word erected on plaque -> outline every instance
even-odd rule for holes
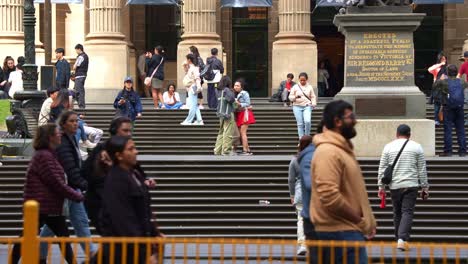
[[[354,32],[348,35],[346,47],[347,51],[346,66],[346,74],[347,86],[352,86],[356,85],[365,86],[372,86],[377,85],[382,86],[387,86],[411,84],[414,80],[414,69],[413,38],[412,34],[404,33],[368,33]]]

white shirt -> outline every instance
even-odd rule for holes
[[[163,101],[165,104],[172,105],[177,101],[178,102],[180,102],[180,96],[178,92],[174,92],[173,96],[170,96],[168,92],[166,90],[163,95]],[[175,101],[174,99],[175,97]]]
[[[409,140],[394,168],[392,180],[389,186],[392,189],[397,189],[415,187],[428,187],[428,183],[426,167],[426,163],[422,146],[414,141]],[[381,181],[384,172],[387,167],[392,165],[396,157],[406,140],[407,139],[396,139],[385,146],[381,156],[378,174],[378,183],[381,188],[383,185]]]
[[[9,95],[12,99],[14,95],[14,94],[19,91],[23,91],[24,90],[23,85],[22,73],[24,73],[20,70],[16,70],[16,71],[10,73],[9,79],[8,82],[11,82],[11,86],[9,91]]]
[[[52,98],[49,97],[43,102],[39,116],[38,123],[39,127],[40,126],[47,124],[50,118],[51,105],[53,101]]]

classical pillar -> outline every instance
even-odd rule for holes
[[[24,0],[0,0],[0,60],[3,64],[3,59],[7,56],[12,56],[15,60],[19,56],[24,56],[24,46],[23,23]]]
[[[129,49],[122,30],[122,6],[125,2],[121,0],[89,0],[89,33],[84,44],[84,51],[89,55],[89,65],[87,77],[85,84],[86,94],[86,100],[89,102],[95,102],[112,101],[117,92],[122,86],[123,80],[129,73]]]
[[[186,56],[189,52],[189,47],[193,45],[197,47],[201,56],[205,62],[207,57],[211,56],[211,49],[216,48],[219,50],[218,57],[222,61],[222,45],[219,36],[216,31],[216,10],[220,7],[216,5],[220,2],[216,0],[192,0],[188,1],[184,1],[183,11],[184,23],[184,34],[181,36],[182,40],[178,46],[177,59],[177,85],[178,89],[183,89],[182,80],[185,74],[181,65],[186,61]]]
[[[276,36],[276,40],[273,44],[272,55],[272,86],[276,88],[282,80],[285,80],[288,73],[293,73],[296,81],[299,73],[304,72],[308,73],[309,81],[314,88],[317,95],[317,45],[313,38],[314,37],[311,33],[310,17],[311,7],[311,1],[307,0],[297,0],[293,1],[285,0],[279,0],[278,12],[279,20],[279,32]]]
[[[36,60],[36,64],[39,66],[45,65],[45,55],[44,44],[41,42],[40,37],[40,27],[41,23],[38,23],[40,22],[42,17],[40,13],[40,4],[34,4],[35,8],[35,13],[36,21],[38,22],[36,26],[35,29],[35,44]]]

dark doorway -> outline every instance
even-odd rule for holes
[[[165,48],[166,56],[167,61],[177,61],[177,46],[181,36],[179,21],[179,14],[180,10],[175,6],[154,5],[156,6],[146,6],[146,48],[153,48],[158,45],[161,45]]]
[[[233,8],[233,22],[232,26],[233,38],[233,79],[242,78],[246,81],[246,89],[252,97],[264,97],[268,96],[268,8]]]

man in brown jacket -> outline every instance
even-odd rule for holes
[[[354,126],[357,124],[352,105],[344,101],[340,100],[331,102],[325,107],[322,121],[326,128],[325,132],[315,136],[313,141],[317,148],[312,161],[311,171],[312,183],[312,197],[310,207],[311,216],[319,240],[362,241],[373,238],[376,232],[376,221],[370,206],[363,176],[353,151],[353,146],[350,139],[357,135]],[[365,247],[357,249],[351,243],[345,254],[343,248],[337,248],[333,251],[324,246],[322,254],[323,263],[330,263],[330,255],[334,252],[335,263],[343,263],[345,255],[348,264],[356,263],[356,255],[358,255],[359,264],[367,263],[367,253]]]

